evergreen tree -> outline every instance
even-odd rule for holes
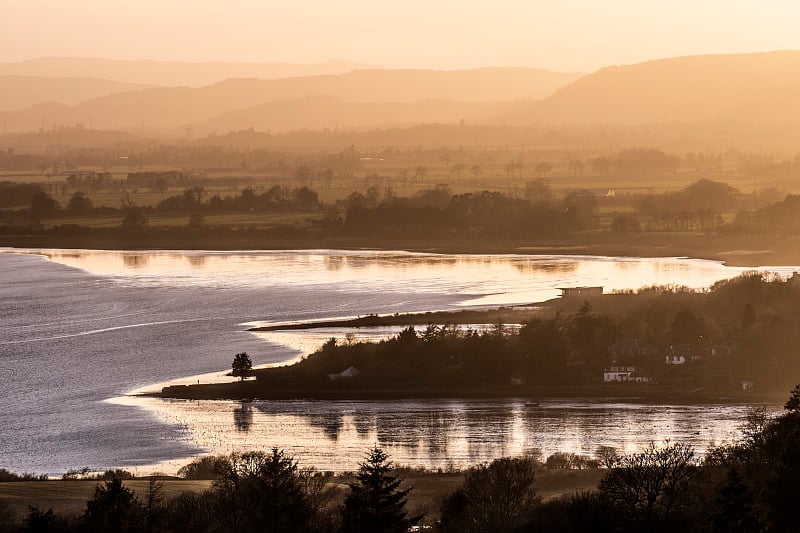
[[[759,515],[754,496],[750,488],[740,476],[737,470],[733,468],[728,471],[726,482],[721,486],[719,495],[716,500],[716,511],[712,518],[712,532],[719,533],[734,531],[742,533],[759,533],[765,529]]]
[[[144,522],[144,509],[136,495],[128,488],[123,485],[120,478],[114,477],[103,485],[98,485],[93,496],[87,503],[87,507],[83,517],[84,524],[90,531],[119,533],[137,531],[141,530]]]
[[[388,455],[376,446],[372,449],[360,467],[357,477],[358,483],[350,484],[350,492],[345,499],[342,517],[342,530],[349,533],[397,533],[406,532],[420,517],[408,518],[405,508],[407,501],[406,497],[411,489],[400,490],[401,481],[391,475],[392,465],[388,460]]]

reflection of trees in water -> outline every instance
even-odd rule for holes
[[[330,412],[332,413],[314,414],[308,415],[309,424],[313,427],[322,429],[326,436],[333,440],[337,440],[343,427],[343,416],[338,413]]]
[[[237,431],[244,432],[248,432],[251,430],[253,422],[253,413],[251,405],[249,402],[241,402],[241,404],[233,410],[234,425],[235,425]]]
[[[141,268],[147,265],[149,261],[149,256],[146,254],[136,254],[130,253],[128,254],[123,254],[122,258],[125,266],[131,268]]]
[[[354,414],[353,419],[353,423],[357,433],[359,436],[364,437],[368,436],[370,432],[374,425],[374,417],[364,414]]]
[[[381,445],[394,446],[415,450],[421,447],[429,457],[449,457],[449,449],[455,441],[465,437],[468,442],[466,452],[469,462],[479,462],[489,457],[496,457],[497,450],[504,450],[512,436],[514,421],[514,415],[508,405],[500,404],[489,408],[465,409],[461,406],[443,406],[427,410],[381,415],[376,418],[378,441]]]
[[[638,269],[642,266],[641,261],[620,260],[616,260],[612,262],[615,269],[625,271]]]
[[[346,256],[345,260],[347,267],[353,270],[360,270],[377,266],[387,269],[394,270],[405,270],[416,267],[423,266],[453,266],[459,263],[463,259],[445,256],[432,256],[420,255],[420,256],[401,254],[396,255],[392,254],[387,254],[383,255]]]
[[[329,255],[325,257],[325,263],[327,270],[332,271],[337,271],[341,269],[345,264],[346,259],[342,256]]]
[[[207,259],[207,255],[190,255],[186,257],[190,265],[194,268],[199,269],[203,267]]]
[[[579,265],[577,261],[556,260],[550,261],[528,260],[516,261],[512,263],[515,268],[522,273],[568,273],[576,271]]]

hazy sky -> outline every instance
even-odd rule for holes
[[[76,56],[145,59],[276,61],[311,63],[337,58],[390,67],[430,67],[451,68],[498,65],[538,66],[557,70],[588,71],[610,64],[630,63],[654,58],[695,54],[800,49],[800,2],[794,0],[320,0],[23,0],[1,0],[3,23],[0,33],[0,61],[13,61],[41,56]]]

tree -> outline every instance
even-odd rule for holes
[[[122,480],[116,477],[101,485],[97,485],[93,497],[88,501],[83,517],[84,524],[90,531],[107,532],[129,532],[139,531],[144,521],[144,508],[134,493],[122,484]]]
[[[742,479],[736,469],[732,468],[727,473],[727,478],[720,490],[715,502],[715,511],[712,517],[712,532],[717,533],[722,533],[735,531],[741,533],[760,533],[765,529],[760,515],[756,505],[755,498],[750,488]]]
[[[657,447],[652,442],[643,452],[621,457],[599,482],[599,494],[625,518],[635,523],[643,531],[651,531],[668,526],[670,522],[691,499],[690,482],[697,472],[693,447],[681,444],[672,444],[668,442],[662,447]]]
[[[405,510],[406,498],[411,489],[399,489],[401,481],[390,474],[392,466],[388,459],[388,455],[376,446],[370,450],[365,460],[360,466],[357,476],[358,483],[350,485],[350,491],[345,500],[342,513],[343,531],[354,533],[395,533],[406,532],[419,518],[408,518]]]
[[[163,521],[166,510],[164,506],[163,483],[152,477],[149,481],[148,486],[147,497],[144,506],[145,515],[146,531],[150,533],[158,528],[159,524]]]
[[[16,529],[15,527],[16,523],[16,515],[10,505],[4,500],[0,498],[0,533],[10,532]]]
[[[124,216],[121,223],[122,227],[130,231],[136,231],[146,227],[148,222],[147,218],[143,213],[140,208],[135,205],[126,191],[121,198],[121,204],[124,214]]]
[[[671,336],[674,343],[679,344],[694,344],[701,343],[705,332],[705,328],[703,319],[699,317],[691,310],[685,309],[677,313],[671,325]]]
[[[36,220],[40,220],[43,218],[53,217],[60,208],[59,203],[48,194],[40,190],[31,197],[29,212],[31,219]]]
[[[250,531],[283,533],[289,531],[301,531],[307,527],[312,517],[312,508],[304,491],[303,481],[298,472],[297,465],[293,458],[274,447],[270,453],[259,451],[232,454],[227,461],[221,478],[215,481],[213,490],[217,504],[219,518],[224,524],[224,528],[235,531]]]
[[[77,191],[71,196],[67,206],[67,210],[79,214],[85,214],[92,210],[92,202],[83,192]]]
[[[511,531],[528,521],[539,500],[534,486],[536,462],[530,458],[500,458],[487,465],[483,464],[469,470],[463,484],[445,503],[442,512],[442,519],[448,530],[470,532]]]
[[[242,382],[245,376],[249,374],[252,368],[252,361],[245,351],[235,355],[232,365],[232,376],[239,377]]]

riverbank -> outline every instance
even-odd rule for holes
[[[483,324],[487,325],[500,323],[505,324],[517,324],[541,314],[541,309],[548,306],[552,302],[543,302],[539,304],[531,304],[484,310],[441,311],[386,315],[369,315],[355,318],[284,323],[250,328],[248,331],[258,332],[304,330],[328,328],[356,328],[390,326],[414,326],[434,324],[460,325]]]
[[[108,231],[95,230],[73,234],[47,233],[0,235],[0,246],[22,248],[48,248],[122,250],[257,250],[365,249],[395,251],[400,250],[429,253],[471,254],[586,255],[633,257],[688,257],[721,261],[731,266],[752,267],[768,265],[800,265],[800,237],[733,236],[704,233],[642,233],[624,234],[601,231],[588,232],[551,239],[529,240],[494,238],[462,239],[456,238],[399,238],[329,237],[302,234],[282,235],[271,232],[233,231],[220,236],[184,231],[168,231],[155,229],[137,233],[126,233],[118,230]]]
[[[227,383],[167,386],[159,392],[143,393],[139,396],[167,399],[186,400],[284,401],[289,400],[350,400],[373,401],[396,400],[449,400],[516,399],[538,401],[569,399],[646,404],[685,404],[689,405],[755,403],[780,404],[786,394],[767,392],[732,391],[723,393],[707,390],[686,390],[675,388],[662,388],[656,385],[645,385],[613,383],[582,386],[501,387],[486,389],[438,387],[434,388],[354,388],[347,386],[322,386],[318,385],[301,388],[279,388],[273,383],[266,385],[254,379]]]

